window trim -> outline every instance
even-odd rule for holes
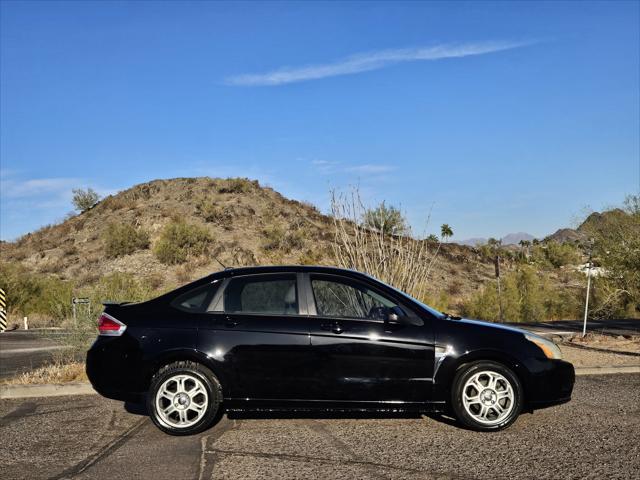
[[[275,272],[251,274],[233,275],[226,278],[224,283],[218,291],[220,296],[215,298],[211,303],[210,308],[211,306],[216,310],[208,310],[212,313],[221,313],[231,316],[237,315],[248,316],[285,317],[294,317],[307,316],[307,298],[306,293],[303,289],[304,285],[302,281],[302,273],[293,271],[285,271],[283,272]],[[227,288],[234,279],[274,277],[287,277],[289,276],[294,277],[297,294],[298,304],[298,313],[293,314],[281,313],[247,312],[228,312],[225,310],[224,297]]]
[[[354,321],[384,324],[384,320],[353,317],[320,315],[317,310],[315,297],[312,284],[312,277],[333,281],[349,285],[352,284],[363,286],[381,296],[391,300],[404,311],[409,320],[406,325],[421,326],[425,324],[424,320],[409,307],[405,301],[377,287],[370,282],[355,278],[333,274],[320,272],[309,272],[304,274],[304,282],[308,304],[309,315],[320,318],[335,319],[339,319],[347,321]],[[415,321],[421,322],[421,325],[415,325]]]

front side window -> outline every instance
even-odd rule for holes
[[[363,285],[331,279],[317,278],[312,277],[311,282],[318,315],[325,316],[362,319],[385,320],[385,314],[388,310],[397,307],[396,303],[387,298],[382,296]]]
[[[275,276],[251,277],[243,277],[233,278],[229,283],[224,292],[224,308],[226,313],[247,313],[264,314],[295,315],[299,313],[296,275],[273,275]]]

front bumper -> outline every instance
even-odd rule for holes
[[[537,409],[568,402],[571,398],[572,393],[575,380],[575,370],[571,363],[561,360],[547,360],[541,367],[539,371],[532,375],[527,390],[527,403],[530,409]]]

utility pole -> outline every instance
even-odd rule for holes
[[[592,253],[590,249],[589,254],[589,259],[587,265],[587,284],[585,306],[584,313],[582,337],[585,337],[586,333],[589,301],[590,292],[590,288],[591,270],[593,265],[592,258]]]
[[[498,253],[495,258],[495,273],[497,280],[497,289],[499,300],[499,320],[502,324],[503,320],[503,310],[501,292],[500,269],[500,257]]]

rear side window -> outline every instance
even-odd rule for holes
[[[171,305],[181,310],[196,313],[206,311],[221,283],[219,280],[214,283],[208,284],[197,288],[181,295],[172,301]]]
[[[233,278],[226,287],[224,294],[224,308],[226,313],[247,313],[264,314],[295,315],[299,313],[297,284],[295,275],[271,275],[267,276]]]

